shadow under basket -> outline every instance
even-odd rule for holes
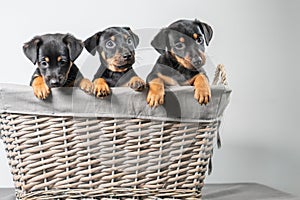
[[[63,88],[53,89],[50,97],[43,101],[35,98],[31,87],[11,84],[0,84],[0,121],[1,137],[5,145],[10,168],[15,186],[17,199],[155,199],[201,199],[201,191],[211,158],[216,136],[220,126],[222,114],[228,104],[231,91],[227,86],[226,79],[219,65],[214,83],[218,82],[219,73],[221,70],[222,82],[211,87],[212,98],[208,106],[200,105],[193,97],[193,87],[189,86],[177,87],[171,87],[166,90],[165,104],[154,109],[149,107],[146,102],[147,90],[143,92],[136,92],[128,88],[113,88],[111,96],[101,99],[97,99],[76,88]]]

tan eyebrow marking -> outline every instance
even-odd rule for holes
[[[183,43],[185,42],[185,39],[182,37],[181,38],[180,36],[179,41]]]
[[[58,62],[62,60],[62,57],[60,56],[58,56],[57,59]]]
[[[195,32],[193,35],[194,40],[195,39],[199,38],[198,37],[198,36]]]
[[[115,41],[115,36],[111,36],[111,40]]]
[[[49,57],[46,57],[44,58],[46,62],[49,62],[50,61]]]

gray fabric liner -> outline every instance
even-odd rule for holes
[[[136,92],[129,88],[123,87],[112,88],[112,95],[101,99],[95,98],[94,96],[86,94],[78,88],[58,88],[52,89],[51,95],[45,100],[38,100],[33,94],[33,89],[29,86],[10,84],[0,84],[0,113],[16,113],[40,115],[61,116],[86,117],[100,117],[123,118],[137,118],[169,121],[206,122],[217,120],[221,117],[229,101],[231,90],[222,85],[216,86],[212,86],[212,100],[207,106],[202,106],[193,98],[193,87],[189,86],[177,86],[171,87],[166,90],[165,101],[164,105],[156,108],[151,108],[147,105],[146,100],[147,90],[140,92]]]

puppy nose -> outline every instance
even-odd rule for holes
[[[194,66],[198,66],[202,64],[202,62],[201,58],[194,58],[193,60],[192,58],[192,63]]]
[[[123,53],[123,57],[125,60],[129,60],[130,59],[132,55],[129,53],[125,53],[124,55]]]
[[[49,84],[50,82],[51,87],[56,87],[60,86],[59,80],[55,78],[51,78],[53,79],[50,79]]]

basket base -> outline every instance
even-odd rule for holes
[[[148,200],[166,200],[170,199],[175,200],[180,200],[184,199],[189,200],[201,200],[201,190],[175,189],[177,190],[157,189],[135,189],[113,188],[106,189],[95,189],[91,190],[87,189],[81,189],[59,190],[38,191],[27,193],[27,194],[16,192],[17,199],[20,200],[66,200],[76,199],[87,200],[95,200],[93,199],[102,200],[129,200],[133,199]]]

